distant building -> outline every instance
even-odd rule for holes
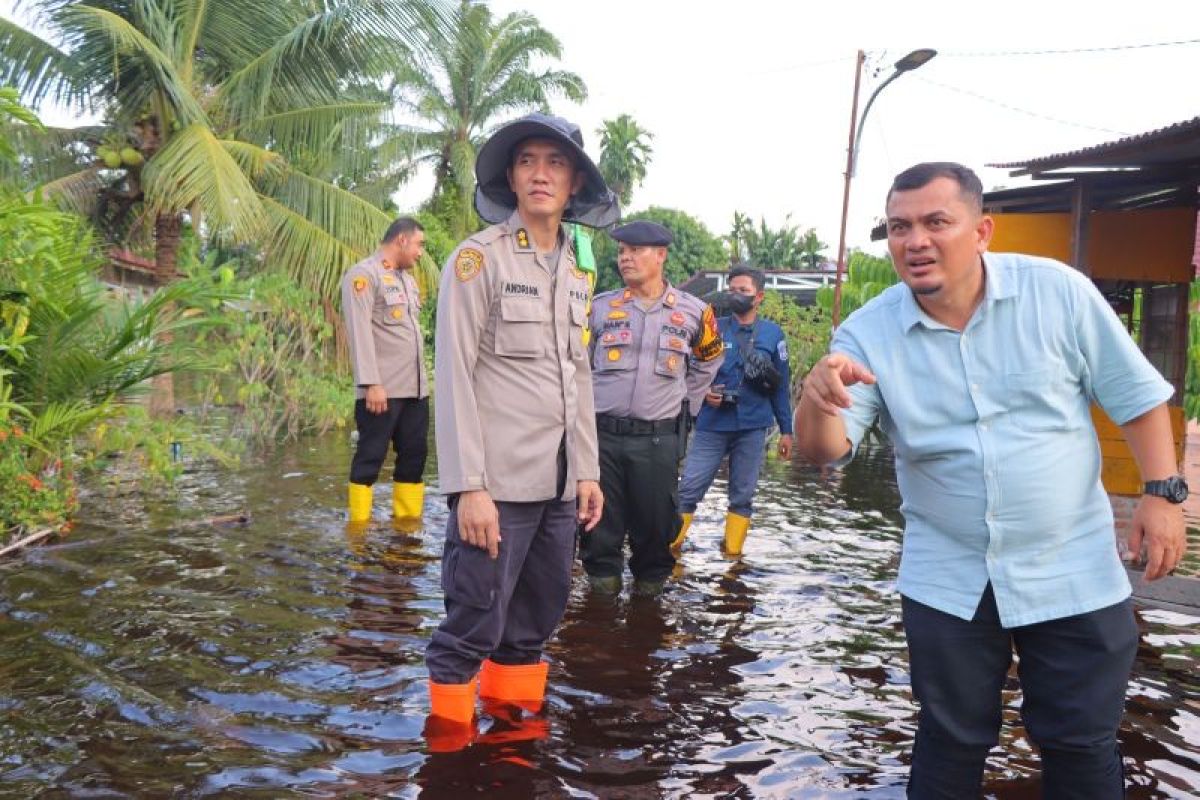
[[[832,286],[836,272],[836,263],[824,262],[819,265],[817,270],[784,270],[764,269],[767,290],[777,291],[803,307],[815,304],[816,291],[823,286]],[[712,304],[719,313],[724,309],[720,294],[728,289],[728,270],[704,270],[696,273],[678,287]]]

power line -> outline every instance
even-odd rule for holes
[[[919,75],[914,77],[918,80],[947,90],[966,95],[1017,113],[1067,126],[1116,135],[1124,137],[1130,135],[1128,132],[1080,123],[1070,121],[1015,106],[1005,102],[959,87],[934,81]]]
[[[1021,50],[995,51],[941,51],[939,55],[947,57],[1001,57],[1014,56],[1057,55],[1108,52],[1200,44],[1200,39],[1170,41],[1110,46],[1062,49]]]
[[[801,70],[838,63],[846,63],[854,60],[855,56],[841,56],[837,57],[772,68],[754,72],[745,73],[740,77],[750,78],[764,75]]]

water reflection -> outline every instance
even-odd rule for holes
[[[187,474],[178,493],[140,507],[118,496],[89,498],[90,522],[70,541],[0,567],[0,797],[463,797],[484,793],[490,798],[901,797],[915,717],[894,585],[902,522],[887,450],[871,447],[843,474],[772,460],[764,470],[759,505],[742,562],[719,555],[725,495],[720,480],[699,509],[679,575],[661,598],[594,599],[579,576],[563,626],[546,653],[552,662],[547,709],[534,720],[489,708],[474,744],[459,753],[429,754],[421,732],[427,707],[422,649],[441,614],[439,571],[445,508],[431,493],[425,531],[395,531],[385,522],[389,501],[381,488],[373,526],[348,530],[342,520],[346,443],[335,438],[296,447],[237,476],[199,471]],[[1200,793],[1200,637],[1195,616],[1141,608],[1142,641],[1121,735],[1134,798],[1185,797]],[[1032,798],[1037,760],[1019,725],[1015,679],[1006,698],[1004,743],[988,763],[989,797]],[[245,509],[253,514],[248,526],[213,526],[207,519]]]

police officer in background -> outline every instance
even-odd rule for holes
[[[616,199],[583,149],[579,126],[545,114],[531,114],[502,127],[480,149],[476,163],[476,210],[492,225],[458,245],[443,271],[436,328],[435,407],[440,486],[451,502],[441,571],[446,612],[426,651],[432,708],[427,732],[452,724],[471,729],[477,688],[482,699],[534,710],[542,705],[548,665],[540,659],[544,645],[562,618],[568,598],[578,525],[589,531],[601,520],[602,506],[592,386],[584,335],[590,281],[579,267],[563,220],[606,228],[620,216]]]
[[[779,456],[789,458],[792,445],[792,418],[789,395],[790,375],[785,334],[776,323],[758,317],[758,308],[764,299],[765,279],[763,272],[740,264],[729,272],[729,301],[731,314],[717,320],[726,355],[699,415],[680,486],[681,527],[672,548],[680,548],[686,536],[696,507],[709,488],[723,458],[729,457],[728,503],[723,548],[728,555],[740,555],[751,522],[752,502],[765,452],[766,437],[775,422],[781,431],[778,447]]]
[[[342,281],[342,302],[356,391],[355,418],[359,439],[351,464],[348,491],[349,521],[363,524],[371,517],[372,491],[391,443],[396,452],[393,489],[393,514],[398,523],[412,523],[422,516],[424,492],[423,475],[427,452],[429,386],[423,358],[423,334],[419,324],[420,296],[411,272],[424,248],[424,230],[413,217],[400,217],[389,226],[377,251],[348,270]]]
[[[631,551],[630,565],[636,594],[658,594],[676,561],[669,547],[678,526],[678,476],[693,408],[698,412],[723,356],[713,308],[695,297],[672,287],[664,278],[664,264],[673,235],[666,227],[650,221],[635,221],[610,231],[618,244],[617,267],[627,287],[599,295],[593,300],[589,328],[601,470],[601,486],[605,499],[604,515],[595,530],[581,541],[582,560],[593,590],[616,593],[621,589],[624,541],[628,533]]]

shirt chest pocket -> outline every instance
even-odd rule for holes
[[[636,365],[636,354],[632,346],[632,335],[628,329],[610,329],[604,331],[600,336],[599,345],[596,352],[594,368],[596,372],[611,372],[633,369]]]
[[[674,378],[684,373],[688,351],[687,342],[681,337],[669,332],[662,332],[659,337],[655,368],[655,373],[662,376]]]
[[[402,294],[397,297],[397,293],[390,293],[385,291],[382,296],[382,301],[377,303],[375,309],[375,318],[378,323],[387,326],[399,325],[403,323],[408,314],[406,306],[403,302],[404,298]]]
[[[1016,427],[1031,431],[1071,430],[1080,427],[1081,421],[1075,409],[1080,397],[1080,388],[1065,369],[1044,368],[1037,370],[1007,373],[1004,378],[1005,395],[1011,421]]]
[[[518,297],[501,297],[495,335],[495,351],[497,355],[516,358],[534,358],[542,355],[545,348],[543,324],[550,316],[549,309],[540,298]]]

